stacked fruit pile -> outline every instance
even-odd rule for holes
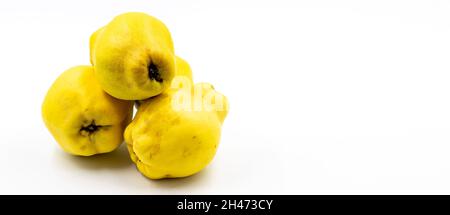
[[[214,157],[220,140],[221,126],[228,112],[228,102],[226,97],[215,91],[212,85],[205,83],[193,84],[192,73],[188,63],[175,55],[170,33],[164,24],[156,18],[143,13],[125,13],[114,18],[110,23],[93,33],[90,40],[90,57],[92,66],[78,66],[67,70],[58,77],[49,90],[42,105],[42,115],[47,128],[64,151],[74,155],[87,156],[114,151],[125,140],[131,158],[141,173],[152,179],[185,177],[196,173],[203,169]],[[133,107],[136,103],[137,112],[133,120]]]

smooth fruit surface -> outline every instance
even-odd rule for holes
[[[143,13],[132,12],[119,15],[103,28],[98,31],[91,36],[91,60],[94,66],[96,76],[100,84],[105,91],[116,98],[128,100],[142,100],[159,94],[169,87],[175,72],[175,59],[173,43],[170,33],[166,26],[159,20],[153,17]]]
[[[136,164],[139,171],[147,177],[152,179],[186,177],[194,174],[200,171],[208,165],[213,158],[215,154],[220,141],[221,129],[222,124],[228,112],[228,102],[226,97],[217,92],[208,84],[197,84],[187,89],[180,89],[171,91],[150,99],[143,101],[139,108],[134,120],[126,129],[124,135],[131,158]],[[207,98],[213,98],[211,102],[203,102]],[[214,106],[223,108],[211,108]]]
[[[120,100],[112,97],[102,90],[95,78],[92,66],[78,66],[67,70],[58,77],[49,89],[42,105],[42,115],[45,125],[64,151],[76,155],[88,156],[112,151],[118,147],[123,141],[123,131],[131,120],[132,114],[132,102]]]

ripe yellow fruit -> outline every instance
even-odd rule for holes
[[[146,14],[134,12],[122,14],[116,17],[107,25],[91,37],[91,60],[94,66],[97,79],[104,90],[111,95],[117,98],[127,100],[142,100],[159,94],[169,87],[175,72],[175,57],[172,39],[169,31],[165,25],[159,20]]]
[[[215,154],[220,140],[221,128],[223,122],[228,112],[228,102],[226,97],[215,91],[211,84],[197,84],[188,88],[175,89],[144,101],[139,108],[134,120],[126,129],[124,135],[131,158],[136,164],[139,171],[148,178],[155,179],[184,177],[192,175],[200,171],[207,166],[213,158]]]
[[[58,77],[48,91],[46,96],[42,105],[42,115],[45,125],[64,151],[74,155],[88,156],[112,151],[118,147],[123,141],[123,131],[131,120],[133,102],[120,100],[112,97],[103,91],[95,78],[92,66],[77,66],[67,70]]]

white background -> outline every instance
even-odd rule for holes
[[[331,1],[224,1],[220,3],[215,1],[42,1],[1,1],[0,6],[0,140],[0,194],[450,194],[450,2],[425,0]],[[196,82],[203,81],[210,82],[230,99],[231,109],[224,125],[222,140],[216,158],[205,170],[194,176],[183,179],[153,181],[143,177],[129,160],[126,150],[122,148],[110,154],[85,158],[66,155],[58,146],[43,124],[40,112],[41,104],[48,88],[60,73],[72,66],[89,63],[88,43],[90,34],[119,14],[127,11],[142,11],[153,15],[164,21],[171,31],[175,43],[176,53],[190,62]]]

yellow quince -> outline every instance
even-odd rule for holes
[[[215,155],[220,139],[222,124],[228,112],[228,101],[226,97],[215,91],[211,84],[202,83],[191,86],[186,86],[168,91],[158,96],[143,101],[138,110],[134,120],[126,129],[124,135],[131,158],[136,165],[138,170],[147,177],[153,179],[185,177],[192,175],[200,171],[208,165]]]
[[[175,72],[175,57],[172,39],[169,31],[165,25],[160,20],[144,13],[132,12],[119,15],[104,27],[94,33],[90,38],[91,60],[95,69],[95,74],[100,84],[105,91],[116,98],[127,100],[142,100],[159,94],[169,87]]]
[[[91,66],[77,66],[67,70],[57,78],[48,91],[42,105],[42,115],[45,125],[64,151],[74,155],[88,156],[112,151],[118,147],[123,141],[123,131],[131,120],[132,114],[132,102],[117,99],[104,92],[95,78],[94,71]]]

